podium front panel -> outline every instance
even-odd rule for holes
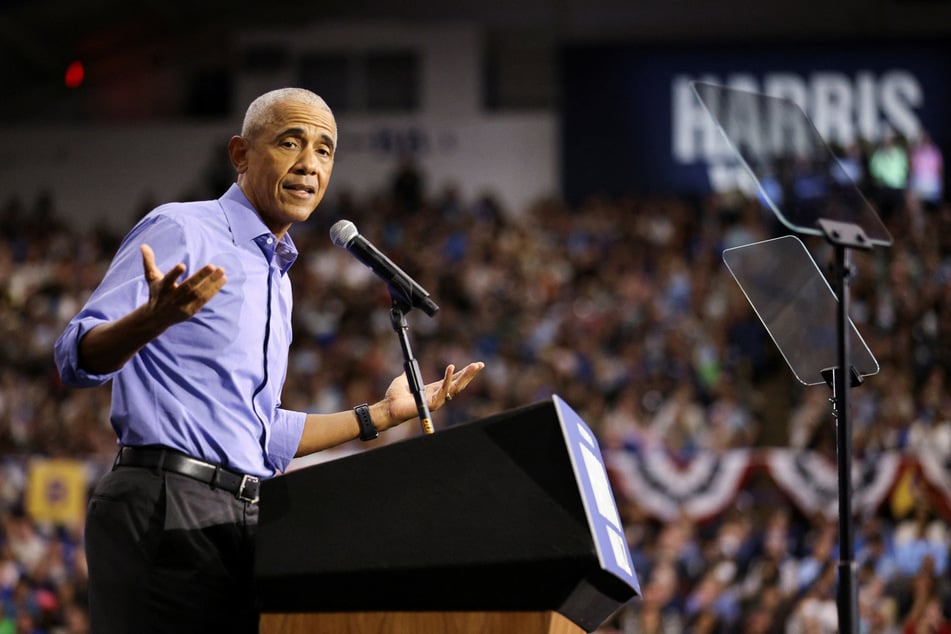
[[[610,564],[617,552],[605,559],[605,539],[597,533],[602,522],[591,519],[599,504],[584,479],[590,469],[578,466],[577,450],[564,422],[576,427],[581,420],[557,398],[286,474],[263,483],[255,573],[264,612],[433,611],[555,610],[586,629],[593,629],[639,590],[634,574]]]

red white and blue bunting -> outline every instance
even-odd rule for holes
[[[836,462],[821,453],[778,449],[739,449],[722,452],[700,452],[688,460],[678,460],[662,449],[637,452],[620,450],[604,452],[604,458],[619,503],[633,502],[648,515],[664,521],[670,521],[682,516],[701,521],[723,512],[733,504],[748,478],[758,473],[765,473],[802,513],[832,520],[838,516],[838,475]],[[858,514],[873,513],[887,502],[896,485],[907,473],[922,481],[937,510],[951,517],[951,463],[928,451],[911,453],[882,452],[869,460],[853,460],[851,467],[853,511]]]
[[[619,499],[634,501],[645,511],[660,519],[671,521],[684,515],[697,519],[712,517],[732,503],[746,478],[751,463],[749,450],[736,450],[721,454],[710,452],[701,453],[685,463],[676,461],[665,451],[657,450],[640,453],[628,452],[612,452],[605,454],[605,466],[615,479]]]

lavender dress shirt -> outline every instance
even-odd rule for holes
[[[280,397],[287,370],[287,357],[291,339],[292,290],[286,272],[298,255],[289,234],[277,241],[236,184],[220,198],[209,201],[165,204],[148,213],[126,236],[101,283],[78,314],[69,323],[55,345],[55,359],[63,382],[73,386],[95,386],[113,380],[111,422],[121,445],[163,445],[244,473],[266,477],[285,470],[295,453],[303,431],[305,413],[281,409]],[[122,317],[149,299],[139,246],[149,244],[163,273],[181,261],[187,266],[186,276],[209,263],[223,267],[228,280],[222,289],[190,320],[174,325],[144,347],[118,372],[97,375],[85,371],[78,365],[78,345],[83,335],[95,326]]]

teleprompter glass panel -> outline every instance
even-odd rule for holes
[[[724,262],[798,380],[805,385],[816,385],[826,382],[821,372],[838,365],[838,324],[837,298],[803,243],[793,235],[723,250]],[[860,377],[875,374],[879,371],[878,363],[850,319],[850,363]]]
[[[803,110],[791,100],[702,82],[692,82],[693,90],[756,182],[764,200],[784,225],[799,234],[824,235],[817,221],[825,219],[859,225],[872,245],[889,246],[892,242],[892,237],[875,210],[863,195]]]

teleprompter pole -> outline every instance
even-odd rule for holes
[[[857,577],[854,556],[851,471],[852,439],[850,420],[850,388],[861,383],[861,379],[850,363],[849,279],[852,272],[849,263],[849,248],[871,249],[871,244],[860,227],[854,224],[820,219],[818,223],[834,248],[835,258],[832,284],[837,299],[837,367],[822,373],[832,390],[833,411],[836,421],[837,471],[838,475],[839,543],[838,580],[836,601],[839,625],[838,630],[841,634],[858,634],[858,621]]]

